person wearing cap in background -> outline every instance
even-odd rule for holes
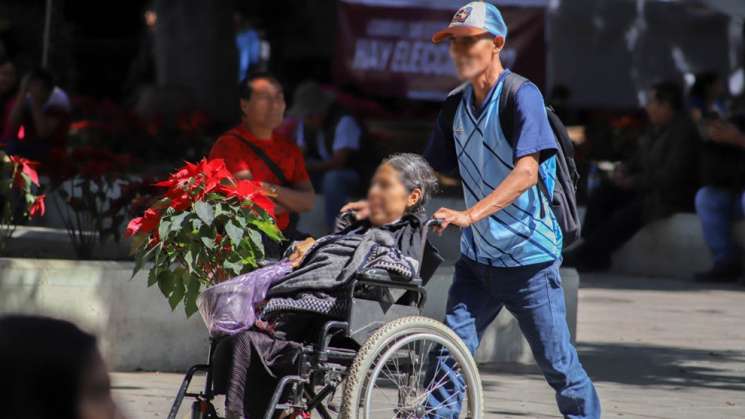
[[[337,103],[333,94],[325,91],[315,82],[305,82],[296,89],[289,115],[299,120],[295,135],[298,146],[304,151],[307,168],[315,189],[323,194],[325,222],[329,229],[332,229],[340,208],[349,201],[350,197],[360,186],[360,174],[352,168],[352,160],[360,148],[362,129],[357,120]]]
[[[544,183],[548,194],[552,193],[556,176],[556,154],[558,145],[548,121],[541,93],[534,84],[525,81],[513,95],[514,122],[509,134],[502,131],[499,115],[499,101],[504,79],[511,72],[501,66],[500,55],[507,37],[507,27],[497,7],[487,2],[471,2],[457,11],[448,27],[433,36],[433,43],[450,41],[450,53],[460,78],[468,82],[451,94],[450,100],[455,99],[454,112],[440,112],[425,155],[436,170],[443,171],[459,167],[467,208],[464,212],[441,207],[433,216],[442,220],[441,230],[452,224],[462,229],[461,252],[447,302],[446,322],[475,354],[484,331],[504,306],[515,316],[547,381],[554,388],[559,411],[567,418],[600,418],[600,402],[593,384],[580,363],[566,322],[565,305],[559,269],[561,264],[562,232],[552,211],[541,211],[541,206],[550,204],[536,186],[540,179]],[[430,396],[429,404],[438,417],[457,417],[461,404],[451,397],[461,384],[453,382]],[[448,372],[449,358],[440,353],[437,367]]]

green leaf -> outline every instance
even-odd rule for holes
[[[172,310],[175,310],[176,306],[180,303],[184,296],[186,291],[183,277],[176,277],[173,291],[168,300]]]
[[[158,270],[154,268],[149,272],[148,276],[148,280],[147,284],[149,288],[150,287],[156,283],[158,282]]]
[[[241,274],[243,269],[243,265],[239,262],[232,262],[228,260],[225,260],[223,264],[223,268],[226,270],[232,271],[235,275],[239,275]]]
[[[171,229],[172,231],[176,231],[180,230],[183,223],[183,222],[189,214],[188,212],[183,212],[173,216],[170,218],[171,224]]]
[[[134,278],[139,271],[140,271],[144,264],[145,258],[145,254],[141,252],[136,255],[135,260],[135,264],[132,275],[131,274],[130,280]]]
[[[240,242],[243,237],[243,230],[233,224],[232,221],[228,221],[225,226],[225,230],[233,245],[234,246],[239,246]]]
[[[197,217],[198,218],[192,218],[191,220],[192,228],[196,231],[198,231],[203,225],[204,227],[204,223]]]
[[[161,220],[159,225],[158,232],[159,235],[162,241],[168,238],[168,234],[170,233],[171,223],[170,221],[166,220]]]
[[[262,248],[263,250],[263,238],[261,234],[257,231],[252,229],[248,229],[247,232],[248,232],[248,236],[252,244],[257,248]]]
[[[214,213],[213,209],[211,205],[205,202],[201,201],[197,201],[194,205],[198,217],[207,225],[211,225],[214,220]]]
[[[173,291],[175,283],[174,278],[171,271],[167,270],[162,270],[157,276],[157,282],[160,289],[164,296],[168,298]]]
[[[260,219],[252,219],[248,222],[257,228],[272,240],[277,241],[281,241],[285,239],[276,225],[272,220]]]
[[[184,260],[187,266],[188,270],[190,274],[194,272],[193,266],[194,264],[194,256],[191,249],[189,249],[184,255]]]
[[[184,307],[187,318],[191,317],[198,309],[196,302],[200,292],[201,283],[195,278],[190,278],[190,281],[188,282],[186,294],[184,298]]]
[[[211,250],[215,249],[216,245],[213,237],[201,237],[200,239],[201,241],[205,246],[206,247]]]

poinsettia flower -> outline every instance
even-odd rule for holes
[[[231,184],[220,184],[217,191],[228,197],[237,197],[243,200],[250,200],[257,194],[262,193],[260,183],[256,181],[246,180],[240,180]]]
[[[275,203],[269,198],[266,195],[260,194],[255,196],[252,200],[253,204],[254,204],[263,210],[273,218],[276,218],[275,213]]]
[[[262,191],[261,182],[249,180],[241,180],[233,184],[219,186],[218,191],[227,197],[237,197],[244,205],[245,208],[255,204],[273,217],[274,217],[275,203]]]
[[[29,215],[32,217],[38,214],[44,217],[45,211],[45,195],[40,195],[35,198],[33,203],[29,209]]]
[[[38,174],[36,170],[38,163],[19,156],[9,156],[9,158],[13,164],[20,167],[21,169],[17,174],[14,180],[15,185],[23,188],[23,178],[21,177],[21,173],[27,176],[34,185],[39,186],[39,179]]]
[[[177,211],[183,211],[191,207],[193,201],[188,193],[178,189],[170,190],[166,195],[169,200],[169,207],[173,208]]]
[[[147,209],[142,217],[136,217],[129,222],[127,228],[127,236],[130,237],[140,233],[149,233],[156,229],[160,221],[160,213],[151,208]]]
[[[147,248],[151,248],[160,242],[160,237],[158,231],[156,231],[158,230],[154,231],[149,241],[148,240]]]

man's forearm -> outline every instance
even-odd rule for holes
[[[467,210],[467,214],[472,222],[477,222],[486,218],[508,206],[526,191],[537,184],[538,180],[538,154],[535,154],[521,158],[507,177],[486,197]]]
[[[315,195],[314,191],[297,190],[287,187],[277,187],[277,194],[276,201],[281,205],[294,212],[303,212],[310,211],[313,207]]]

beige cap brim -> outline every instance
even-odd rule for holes
[[[434,34],[431,41],[435,44],[439,43],[447,39],[457,37],[475,36],[483,34],[489,32],[484,29],[470,26],[462,25],[455,26],[449,27]]]

